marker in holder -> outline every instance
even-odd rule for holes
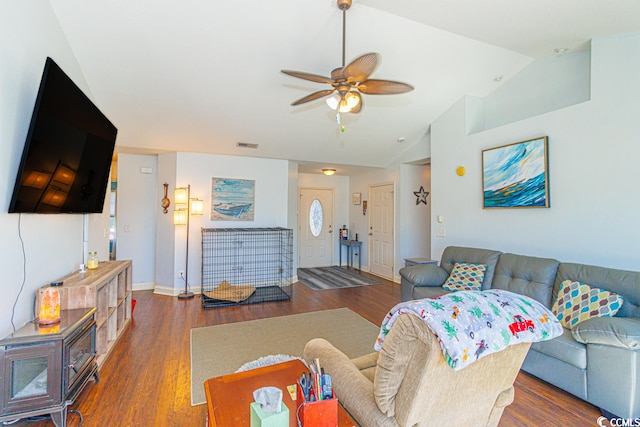
[[[323,399],[319,401],[316,397],[314,401],[307,401],[304,395],[302,386],[298,384],[296,393],[298,406],[297,411],[298,419],[302,427],[335,427],[338,422],[338,401],[332,389],[330,394],[324,394],[325,387],[322,389]]]

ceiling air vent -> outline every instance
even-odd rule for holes
[[[258,149],[258,144],[241,142],[237,142],[236,146],[242,148]]]

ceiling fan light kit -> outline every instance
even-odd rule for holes
[[[343,96],[336,94],[326,99],[327,106],[333,110],[338,110],[339,113],[352,112],[361,102],[361,97],[355,93],[350,92]]]
[[[336,120],[340,126],[340,113],[348,113],[357,114],[361,111],[363,104],[361,93],[368,94],[399,94],[408,92],[414,89],[411,85],[391,80],[369,79],[370,75],[377,69],[381,62],[381,55],[377,53],[368,53],[360,56],[345,66],[346,12],[351,6],[353,0],[337,0],[338,8],[343,11],[342,66],[333,70],[330,77],[326,77],[315,74],[290,70],[280,70],[285,74],[298,78],[318,83],[330,84],[333,89],[326,89],[312,93],[291,103],[291,105],[295,106],[322,98],[334,94],[325,101],[330,108],[337,111]],[[344,133],[344,125],[340,128]]]

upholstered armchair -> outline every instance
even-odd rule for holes
[[[305,360],[319,359],[326,372],[331,374],[335,393],[340,403],[362,427],[463,425],[468,426],[497,426],[505,407],[513,402],[514,392],[513,384],[529,348],[529,342],[513,345],[504,350],[479,359],[461,370],[455,371],[447,365],[437,338],[422,320],[412,314],[402,314],[396,320],[383,343],[382,350],[351,360],[327,341],[320,338],[309,341],[304,350]]]

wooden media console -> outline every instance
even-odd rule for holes
[[[121,261],[100,262],[97,269],[74,272],[55,281],[64,283],[58,288],[60,292],[61,310],[85,308],[96,308],[95,318],[96,324],[96,345],[97,363],[99,368],[103,365],[116,342],[130,322],[132,314],[132,263],[129,259]],[[39,312],[42,291],[36,292],[36,312]]]

